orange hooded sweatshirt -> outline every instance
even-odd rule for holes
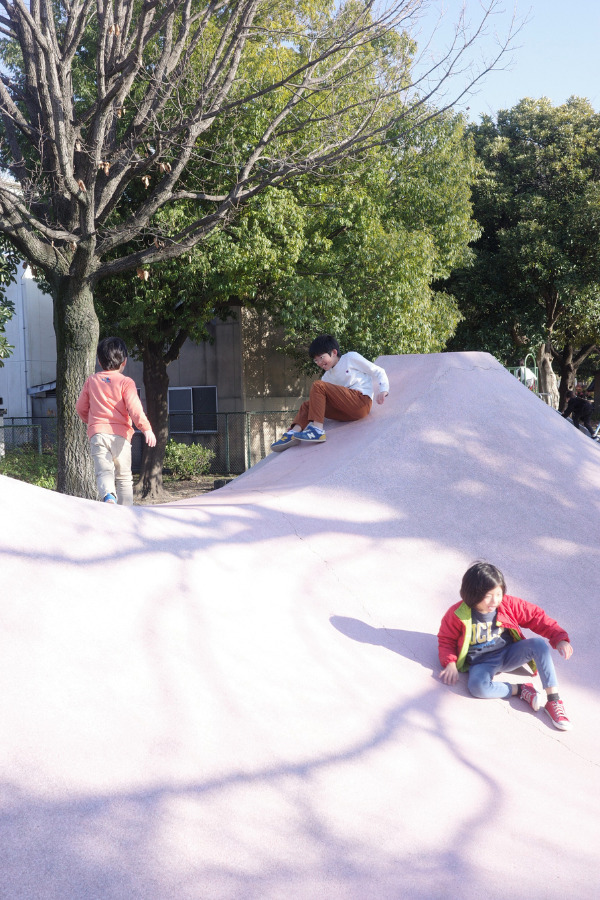
[[[87,425],[88,438],[98,433],[117,434],[131,441],[134,431],[131,420],[143,432],[151,429],[150,423],[143,410],[134,381],[117,370],[99,372],[87,378],[76,404],[76,412]]]

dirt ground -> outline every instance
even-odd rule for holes
[[[165,494],[165,498],[162,502],[170,502],[200,495],[211,491],[215,489],[215,484],[221,487],[224,479],[230,480],[230,476],[219,476],[211,475],[192,480],[179,480],[165,479],[163,483]],[[136,497],[134,505],[156,505],[153,501],[146,499],[141,500]]]

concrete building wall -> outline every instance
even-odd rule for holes
[[[32,414],[31,399],[27,391],[34,386],[54,381],[56,376],[56,347],[53,324],[53,312],[51,298],[40,290],[28,269],[19,268],[16,282],[7,288],[7,296],[14,304],[15,312],[11,320],[7,323],[5,331],[8,342],[15,348],[0,370],[0,395],[3,399],[3,405],[9,417],[26,417]]]
[[[293,360],[277,350],[281,337],[281,330],[273,326],[268,316],[240,308],[235,317],[224,322],[215,320],[210,327],[214,342],[194,343],[188,340],[183,346],[178,359],[168,366],[169,387],[217,386],[218,412],[294,410],[307,395],[313,379],[299,374]],[[141,363],[130,359],[125,372],[136,381],[144,400],[143,381],[143,368]]]
[[[10,357],[4,359],[0,371],[0,406],[7,410],[7,416],[14,417],[27,417],[30,413],[30,405],[28,400],[25,357],[21,281],[21,269],[16,284],[9,285],[6,290],[7,299],[13,303],[15,310],[12,318],[6,323],[5,330],[6,341],[13,347]]]
[[[53,320],[53,306],[51,298],[40,290],[28,269],[24,274],[21,282],[23,302],[26,311],[28,364],[29,387],[54,381],[56,377],[56,365],[57,359]]]
[[[178,359],[168,366],[169,387],[217,386],[218,412],[244,411],[243,371],[242,364],[241,332],[239,320],[231,319],[224,322],[216,321],[209,326],[215,340],[212,344],[208,342],[196,344],[188,340],[184,343]],[[127,366],[126,373],[135,380],[142,393],[144,400],[142,363],[130,360]]]
[[[312,382],[318,375],[315,367],[315,377],[311,378],[299,373],[295,361],[278,350],[282,337],[282,330],[274,325],[268,315],[250,310],[241,310],[243,375],[246,409],[252,411],[295,410],[303,399],[307,397]]]

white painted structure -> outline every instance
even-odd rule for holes
[[[20,267],[16,281],[7,288],[6,295],[14,304],[15,312],[11,320],[7,321],[5,331],[8,342],[15,348],[0,369],[0,407],[4,408],[8,417],[32,417],[32,398],[45,393],[44,389],[53,390],[56,376],[56,344],[53,323],[52,299],[40,290],[29,268]]]

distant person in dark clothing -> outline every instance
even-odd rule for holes
[[[588,431],[591,437],[593,435],[594,429],[591,422],[591,417],[593,410],[593,403],[583,397],[577,396],[574,391],[568,391],[567,394],[568,403],[562,415],[566,418],[570,416],[575,427],[579,429],[580,421]]]

